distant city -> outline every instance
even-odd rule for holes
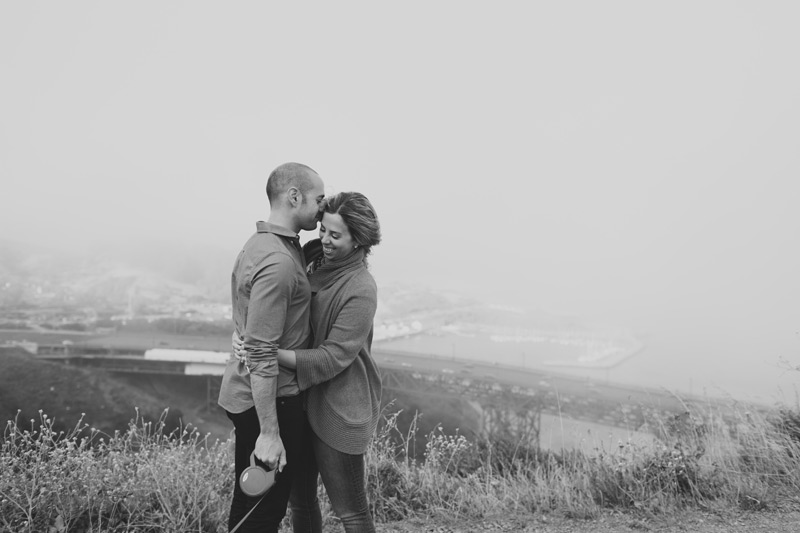
[[[226,274],[196,276],[193,283],[178,281],[167,275],[119,261],[62,261],[58,255],[29,255],[19,253],[0,257],[0,330],[17,332],[12,338],[0,332],[0,342],[31,343],[22,333],[66,333],[98,337],[113,336],[121,330],[138,331],[158,330],[169,334],[226,337],[232,332],[231,307],[227,300]],[[489,356],[500,363],[535,368],[551,366],[598,368],[613,366],[642,349],[642,343],[623,328],[600,327],[588,324],[576,317],[552,315],[540,310],[527,310],[487,304],[463,295],[406,284],[380,285],[373,340],[383,347],[427,354],[473,360],[484,360]]]

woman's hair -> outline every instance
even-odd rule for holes
[[[364,249],[365,254],[369,254],[372,246],[379,244],[381,240],[381,234],[380,225],[374,208],[370,202],[363,194],[356,192],[341,192],[326,199],[325,212],[340,215],[350,234],[355,244]]]

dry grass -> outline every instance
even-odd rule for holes
[[[71,431],[55,433],[51,419],[40,413],[40,419],[25,426],[18,419],[7,424],[2,444],[0,478],[0,530],[5,532],[132,531],[219,531],[225,521],[228,496],[231,492],[232,468],[226,445],[218,442],[210,445],[196,432],[185,430],[164,434],[164,417],[155,423],[136,418],[126,432],[109,437],[79,422]]]
[[[749,411],[743,407],[723,412],[709,405],[688,407],[683,415],[648,419],[649,428],[660,438],[656,446],[640,447],[632,443],[622,443],[614,450],[596,450],[595,454],[543,452],[522,442],[492,439],[476,442],[435,429],[427,436],[424,458],[415,460],[416,425],[403,434],[396,425],[398,413],[388,413],[366,457],[371,508],[378,523],[423,516],[448,516],[457,522],[505,513],[510,515],[555,513],[566,517],[593,518],[610,509],[638,516],[662,516],[685,509],[771,510],[795,501],[800,488],[800,417],[797,410]],[[0,531],[5,532],[189,532],[224,532],[234,469],[230,443],[210,442],[196,431],[185,429],[166,434],[163,419],[152,422],[136,417],[127,430],[109,437],[78,422],[70,431],[56,432],[45,413],[36,420],[7,422],[0,451]],[[325,501],[322,507],[329,523],[335,522]]]
[[[496,440],[473,444],[458,436],[429,435],[424,461],[414,462],[407,453],[408,438],[398,432],[393,418],[388,416],[369,456],[373,511],[380,520],[393,520],[419,513],[445,513],[453,517],[478,519],[501,509],[511,513],[557,512],[575,518],[593,518],[608,508],[650,516],[667,514],[689,507],[700,509],[723,508],[749,510],[773,510],[788,502],[795,503],[800,485],[800,415],[790,409],[771,412],[726,409],[724,413],[710,406],[689,406],[683,415],[649,419],[648,424],[659,437],[657,445],[642,446],[629,441],[612,450],[595,450],[596,454],[571,453],[553,454]]]

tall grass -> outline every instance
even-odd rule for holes
[[[571,517],[590,518],[609,508],[646,514],[664,514],[687,506],[764,510],[797,501],[800,490],[800,413],[786,409],[770,412],[691,405],[680,415],[649,414],[649,427],[658,438],[655,444],[642,445],[633,441],[621,442],[613,449],[597,449],[591,454],[569,451],[552,453],[501,439],[486,438],[472,443],[460,436],[447,436],[435,431],[429,435],[423,461],[414,461],[407,447],[410,440],[397,429],[395,416],[387,416],[369,454],[369,482],[373,512],[379,520],[395,520],[417,513],[438,512],[470,519],[497,512],[558,512]]]
[[[125,432],[111,436],[105,435],[82,423],[82,419],[68,432],[55,432],[52,420],[40,412],[40,421],[31,420],[29,425],[17,420],[7,422],[0,455],[0,532],[131,531],[218,531],[225,522],[227,499],[232,489],[232,469],[230,456],[224,443],[209,444],[197,431],[178,430],[166,435],[164,431],[165,414],[155,423],[136,417]]]
[[[379,523],[436,514],[465,519],[500,513],[560,513],[568,517],[591,518],[606,508],[651,515],[673,512],[686,506],[770,510],[797,499],[800,489],[800,414],[797,410],[749,411],[742,407],[726,411],[706,405],[687,407],[686,412],[676,416],[649,415],[650,430],[659,438],[653,446],[621,441],[614,449],[597,449],[593,454],[544,452],[527,440],[510,441],[507,434],[502,438],[466,439],[462,434],[448,435],[436,428],[426,436],[424,454],[416,453],[416,423],[403,433],[397,426],[398,413],[386,412],[379,431],[367,453],[367,481],[372,512]],[[53,421],[41,412],[38,420],[10,420],[5,427],[0,453],[0,532],[224,532],[234,475],[231,442],[213,442],[190,428],[165,433],[163,419],[148,422],[137,415],[126,431],[106,436],[80,421],[69,431],[56,433]],[[327,522],[335,522],[327,502],[322,503]]]

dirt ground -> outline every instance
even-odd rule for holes
[[[680,533],[796,533],[800,531],[800,510],[792,510],[749,512],[708,512],[693,510],[681,511],[679,515],[661,516],[636,516],[629,514],[608,512],[595,519],[566,518],[552,515],[503,515],[476,520],[455,520],[442,517],[411,519],[405,521],[378,525],[376,530],[380,533],[409,533],[413,532],[440,533],[512,532],[535,533],[604,533],[627,532]],[[328,531],[342,531],[334,525]]]

